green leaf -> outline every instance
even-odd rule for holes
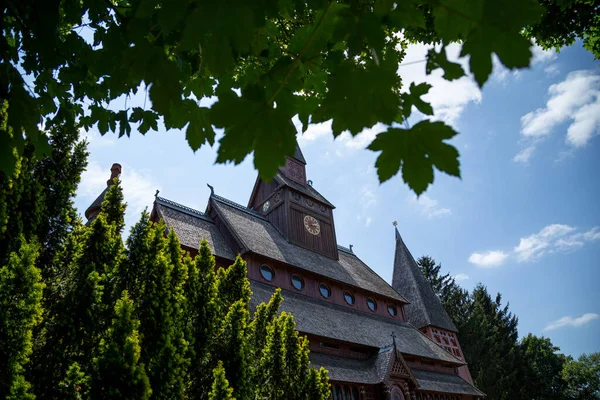
[[[460,78],[466,74],[460,64],[448,61],[445,46],[441,48],[439,53],[434,50],[436,49],[430,49],[427,54],[426,74],[431,74],[435,69],[442,68],[444,72],[443,78],[450,81]]]
[[[435,22],[435,27],[440,37],[444,42],[448,42],[463,38],[476,26],[481,23],[483,12],[484,3],[490,0],[441,0],[433,3],[434,10],[433,14]],[[495,1],[502,2],[500,0]]]
[[[433,115],[433,110],[432,106],[428,103],[424,102],[420,97],[428,93],[432,86],[426,83],[420,83],[419,85],[415,85],[413,81],[410,86],[408,93],[403,93],[401,96],[403,102],[402,105],[402,113],[404,118],[408,118],[412,111],[412,106],[414,106],[425,115]]]
[[[208,142],[211,146],[214,144],[215,134],[209,119],[209,108],[199,107],[197,109],[191,112],[191,119],[186,131],[186,139],[194,152],[198,150],[203,145]]]
[[[295,135],[296,131],[291,121],[292,114],[279,107],[275,108],[270,107],[265,104],[264,92],[260,87],[244,88],[239,98],[233,91],[224,92],[219,94],[219,101],[212,106],[210,110],[211,122],[217,127],[222,127],[225,131],[218,150],[217,163],[223,163],[231,161],[237,164],[241,163],[250,152],[254,151],[254,164],[262,178],[268,181],[274,177],[279,167],[285,165],[286,156],[290,156],[294,153],[296,145]]]
[[[402,178],[417,195],[421,195],[434,180],[433,167],[450,175],[460,177],[460,165],[458,159],[459,155],[457,150],[452,146],[444,142],[457,134],[452,128],[442,122],[432,122],[425,119],[409,129],[391,128],[387,131],[379,134],[368,148],[373,151],[381,151],[376,163],[379,180],[383,183],[392,177],[402,168]]]
[[[370,127],[379,122],[388,124],[392,122],[398,111],[400,104],[398,96],[394,91],[399,85],[396,73],[397,65],[391,67],[389,62],[378,66],[371,62],[365,69],[350,62],[344,61],[331,75],[328,80],[328,90],[320,108],[316,110],[313,116],[314,122],[323,122],[333,118],[332,129],[336,137],[344,131],[349,130],[352,135],[356,135],[365,128]]]

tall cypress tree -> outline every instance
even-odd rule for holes
[[[213,371],[213,381],[210,393],[209,392],[208,399],[211,400],[236,400],[233,396],[233,390],[229,387],[229,383],[225,375],[225,371],[223,365],[221,361],[219,361],[217,367]]]
[[[95,368],[91,392],[93,398],[102,399],[129,400],[148,399],[151,393],[150,384],[143,363],[140,363],[140,346],[138,332],[139,321],[133,317],[133,302],[129,299],[127,291],[123,291],[122,297],[116,303],[114,310],[115,315],[111,325],[101,342],[98,357],[94,360]]]
[[[210,372],[213,361],[211,351],[217,331],[220,327],[217,299],[217,284],[215,270],[215,261],[210,249],[206,240],[202,240],[197,257],[193,260],[187,256],[185,260],[188,271],[188,280],[184,286],[185,293],[187,300],[186,317],[189,346],[190,367],[189,371],[190,375],[190,397],[197,399],[206,399],[213,377]]]
[[[35,245],[27,244],[22,237],[19,252],[11,253],[7,263],[0,268],[0,332],[0,399],[34,399],[30,385],[25,376],[25,366],[32,351],[32,333],[34,326],[40,322],[42,314],[41,302],[42,298],[43,286],[39,269],[34,266],[38,253]]]

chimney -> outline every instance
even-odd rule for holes
[[[108,181],[107,180],[107,185],[110,186],[113,184],[115,178],[119,177],[121,173],[122,169],[122,167],[120,164],[116,163],[114,163],[111,168],[111,175]]]
[[[85,212],[85,215],[88,220],[86,225],[89,225],[97,216],[99,214],[104,197],[108,190],[110,186],[114,185],[114,179],[120,176],[122,170],[122,166],[118,163],[114,163],[111,168],[111,173],[110,177],[107,181],[107,186],[100,194],[93,203],[89,206]]]

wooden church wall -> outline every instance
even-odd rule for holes
[[[334,234],[331,219],[326,219],[321,215],[304,208],[299,207],[292,203],[290,206],[289,224],[290,228],[289,237],[292,243],[298,244],[311,250],[322,254],[332,258],[336,258],[337,252],[337,245]],[[304,226],[304,219],[305,215],[310,215],[319,221],[320,227],[320,233],[317,235],[313,235],[306,230]]]

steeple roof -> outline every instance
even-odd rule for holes
[[[307,164],[307,163],[299,146],[297,142],[296,141],[296,146],[295,153],[293,158],[302,163],[305,165]]]
[[[396,239],[396,244],[392,287],[409,300],[410,304],[405,306],[405,310],[408,322],[409,322],[420,328],[431,325],[451,331],[457,331],[456,327],[447,313],[417,264],[404,242],[397,228],[395,229]]]

